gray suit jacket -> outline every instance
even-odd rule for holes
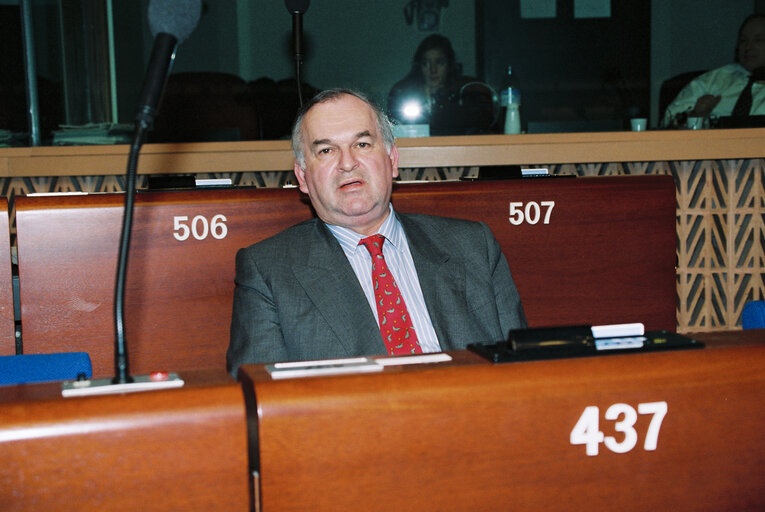
[[[339,244],[323,222],[313,218],[240,251],[236,255],[236,281],[227,365],[233,375],[240,364],[384,354],[385,349],[378,326],[360,284]],[[429,216],[397,213],[408,241],[428,311],[442,350],[463,349],[468,343],[505,341],[510,330],[527,326],[522,306],[506,260],[490,229],[483,223]]]

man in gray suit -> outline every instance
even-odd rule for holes
[[[363,245],[368,235],[382,234],[382,253],[406,306],[405,319],[408,315],[417,353],[461,349],[471,342],[494,342],[507,340],[509,330],[526,327],[523,309],[506,260],[490,229],[483,223],[395,212],[390,202],[393,180],[398,174],[398,153],[388,118],[358,92],[342,89],[321,92],[301,109],[293,129],[292,146],[295,157],[294,171],[301,191],[308,195],[319,218],[306,221],[238,252],[236,259],[236,284],[227,365],[233,375],[240,364],[346,357],[395,353],[384,343],[379,322],[384,324],[385,313],[376,305],[372,258]]]

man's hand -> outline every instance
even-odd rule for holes
[[[698,98],[693,110],[688,113],[689,117],[706,117],[710,115],[713,110],[721,100],[721,95],[716,95],[707,94]]]

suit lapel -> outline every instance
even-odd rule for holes
[[[440,241],[447,238],[430,226],[427,230],[423,229],[416,220],[404,214],[397,213],[405,232],[427,308],[442,350],[450,350],[454,348],[449,335],[452,323],[461,321],[461,312],[467,311],[466,296],[465,270],[462,266],[452,261],[448,251]]]
[[[322,222],[317,221],[307,240],[303,258],[295,263],[293,270],[297,280],[348,354],[373,354],[385,352],[380,332],[362,289],[338,242]]]

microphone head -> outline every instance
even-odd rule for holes
[[[160,33],[166,33],[175,37],[179,43],[185,40],[193,31],[198,23],[201,13],[201,0],[150,0],[148,8],[148,21],[153,37]]]
[[[288,12],[293,13],[304,14],[308,8],[311,0],[285,0],[285,4]]]

